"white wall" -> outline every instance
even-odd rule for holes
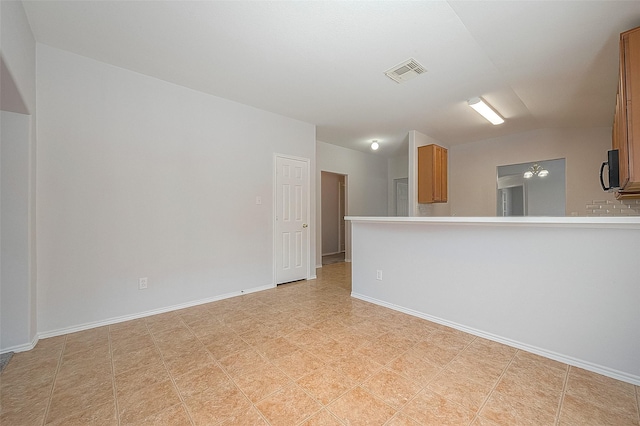
[[[0,278],[2,284],[0,288],[0,335],[1,349],[7,350],[31,343],[32,336],[30,332],[31,324],[30,306],[31,294],[30,288],[29,225],[29,156],[30,116],[8,112],[0,111],[1,167],[1,199],[0,246],[2,264]]]
[[[24,10],[21,1],[1,1],[0,6],[0,15],[1,23],[0,28],[1,52],[3,60],[11,74],[26,106],[31,114],[35,113],[36,96],[35,71],[36,73],[35,42]]]
[[[2,301],[2,315],[0,321],[0,352],[30,349],[35,341],[37,332],[36,279],[36,228],[35,215],[36,133],[35,129],[36,117],[36,45],[21,2],[17,1],[1,1],[0,6],[0,24],[1,58],[3,74],[0,80],[3,85],[0,95],[0,104],[4,110],[22,113],[26,115],[2,113],[2,151],[6,151],[7,158],[3,158],[1,220],[0,237],[3,246],[0,297]],[[4,267],[10,268],[7,274]]]
[[[274,152],[311,159],[310,260],[315,259],[315,126],[192,90],[43,45],[38,45],[38,296],[39,332],[50,335],[93,324],[238,293],[243,290],[273,285],[273,181]],[[148,277],[149,289],[138,290],[138,277]],[[261,196],[263,203],[256,206],[256,196]]]
[[[529,216],[566,216],[566,181],[566,168],[561,160],[547,162],[544,166],[549,172],[549,176],[542,178],[535,177],[527,180],[527,185],[528,198],[527,203]]]
[[[640,317],[637,260],[640,249],[640,221],[636,224],[622,229],[570,226],[517,225],[448,223],[353,223],[353,295],[358,297],[571,364],[640,385]],[[383,281],[376,280],[376,270],[383,270]]]
[[[562,158],[566,158],[566,215],[586,216],[586,206],[594,200],[614,200],[613,194],[603,192],[600,186],[598,175],[600,164],[606,160],[607,150],[611,149],[611,128],[594,128],[590,129],[540,129],[509,136],[453,146],[449,150],[449,203],[451,207],[451,214],[457,216],[496,216],[496,166]]]
[[[325,171],[347,175],[346,183],[347,189],[347,215],[387,216],[387,159],[374,153],[369,154],[317,141],[316,148],[316,158],[317,178],[318,186],[321,182],[320,177],[321,171]],[[318,224],[317,234],[316,266],[321,268],[322,260],[321,255],[322,249],[320,245],[322,233],[321,224]],[[346,251],[345,256],[347,260],[351,260],[350,239],[350,224],[346,223]],[[321,201],[318,197],[316,208],[317,212],[316,217],[321,217]],[[316,192],[320,194],[319,186]]]

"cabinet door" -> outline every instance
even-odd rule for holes
[[[437,145],[426,145],[418,148],[418,203],[436,203],[447,202],[447,150]]]
[[[640,27],[622,34],[620,49],[620,83],[615,125],[618,133],[614,139],[614,149],[619,149],[620,165],[620,184],[624,192],[640,192],[640,186]]]
[[[617,95],[616,104],[616,109],[613,126],[612,144],[612,148],[619,150],[619,177],[620,187],[623,189],[629,180],[629,161],[626,126],[625,112],[623,108],[624,99],[624,95],[619,91]]]
[[[447,202],[447,150],[436,145],[435,152],[434,177],[434,198],[435,202]]]

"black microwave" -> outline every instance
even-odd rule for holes
[[[616,150],[608,150],[608,161],[602,163],[600,170],[600,182],[602,187],[604,191],[610,192],[615,190],[620,189],[619,162],[619,152],[616,148]],[[608,169],[608,181],[609,187],[605,186],[603,175],[605,167]]]

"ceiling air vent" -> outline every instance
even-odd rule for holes
[[[412,58],[399,64],[386,71],[385,74],[390,78],[398,83],[402,83],[413,78],[417,77],[419,75],[427,72],[427,70],[413,58]]]

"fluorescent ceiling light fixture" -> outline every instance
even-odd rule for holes
[[[485,101],[480,98],[474,98],[468,101],[468,105],[480,114],[486,119],[494,125],[496,125],[504,123],[504,119],[493,110]]]
[[[379,148],[379,142],[378,144],[377,140],[374,140],[371,144],[371,149],[375,151],[376,150]]]

